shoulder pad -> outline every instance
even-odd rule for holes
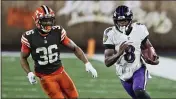
[[[109,28],[105,29],[104,34],[108,34],[112,29],[112,27],[107,27]]]
[[[144,25],[144,24],[137,22],[136,21],[136,25]]]
[[[137,22],[133,24],[135,27],[139,27],[143,28],[146,27],[144,24]]]

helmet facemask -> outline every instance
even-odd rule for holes
[[[54,17],[42,17],[44,18],[40,18],[38,22],[38,23],[40,26],[40,30],[41,30],[45,33],[46,33],[50,32],[52,27],[54,24]]]
[[[118,20],[114,19],[114,22],[117,29],[124,34],[126,33],[126,30],[127,32],[131,24],[131,20],[130,19],[126,19]]]

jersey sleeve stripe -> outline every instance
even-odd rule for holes
[[[22,42],[21,51],[26,53],[30,53],[30,50],[28,46],[23,43]]]
[[[61,41],[65,38],[66,34],[66,32],[63,28],[61,34]]]
[[[62,34],[64,35],[61,35],[61,38],[65,37],[67,35]]]
[[[30,47],[30,44],[23,39],[21,39],[21,42],[29,47]]]
[[[29,41],[23,36],[22,34],[22,39],[24,39],[25,41]]]
[[[22,43],[29,47],[31,46],[23,41],[21,41]]]
[[[61,38],[61,41],[64,40],[64,39],[66,36],[67,35],[63,35]]]
[[[23,42],[28,45],[30,45],[27,39],[26,39],[22,37],[21,40]]]
[[[23,36],[22,35],[21,41],[26,42],[29,46],[29,43],[27,39]]]
[[[61,36],[62,37],[64,35],[66,35],[66,32],[63,30],[62,29]]]

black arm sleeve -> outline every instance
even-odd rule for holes
[[[144,46],[148,39],[148,37],[147,35],[141,43],[141,48],[142,50],[146,48]]]
[[[115,49],[115,45],[109,44],[104,44],[105,49]]]
[[[148,38],[148,37],[147,35],[141,43],[141,45],[144,45],[146,42]]]

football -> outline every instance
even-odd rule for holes
[[[151,60],[154,61],[157,59],[157,56],[153,48],[147,48],[149,49],[141,50],[142,56],[145,61],[148,61],[149,58]]]

